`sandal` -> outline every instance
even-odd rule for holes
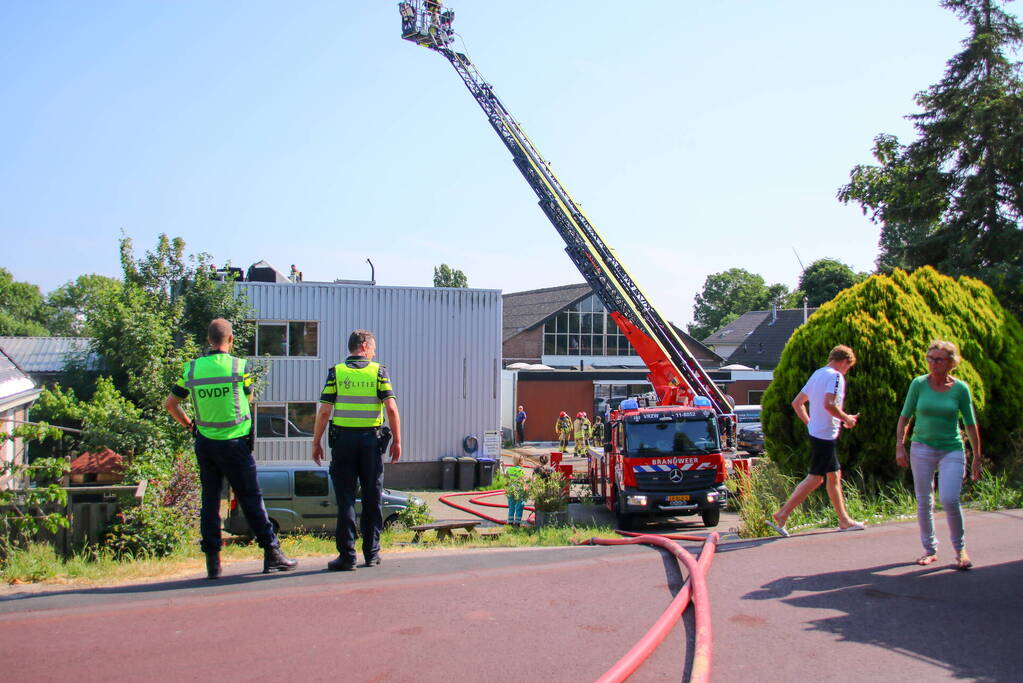
[[[962,571],[970,570],[973,566],[973,564],[965,550],[958,551],[958,555],[955,568]]]
[[[926,566],[933,563],[937,561],[937,557],[936,554],[926,554],[918,558],[915,562],[916,564],[922,566]]]

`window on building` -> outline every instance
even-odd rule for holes
[[[748,399],[747,403],[753,405],[760,405],[762,401],[764,390],[749,390],[748,393]]]
[[[256,431],[256,438],[312,438],[314,429],[316,404],[312,402],[296,402],[292,403],[270,404],[263,403],[255,405]]]
[[[328,489],[327,472],[320,470],[296,470],[294,473],[295,495],[307,497],[326,497],[328,494]]]
[[[255,331],[246,348],[246,355],[251,356],[298,357],[318,357],[318,322],[312,321],[254,321]]]
[[[592,295],[567,309],[560,312],[545,323],[544,328],[543,347],[545,355],[608,356],[633,356],[637,354],[617,327],[596,295]]]

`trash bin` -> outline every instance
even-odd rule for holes
[[[494,473],[496,466],[496,460],[491,458],[479,458],[477,461],[477,486],[482,487],[488,487],[492,485]]]
[[[441,458],[441,489],[447,491],[455,491],[457,462],[457,458],[449,456]]]
[[[459,457],[457,464],[458,478],[457,485],[458,489],[464,491],[472,490],[475,486],[476,460],[470,457]]]

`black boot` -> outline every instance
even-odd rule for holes
[[[295,568],[297,564],[296,560],[286,557],[277,546],[264,547],[264,562],[263,573],[269,573],[273,571],[287,571]]]
[[[221,569],[220,556],[219,552],[206,553],[206,559],[207,579],[211,580],[220,578],[221,574]]]
[[[355,561],[339,554],[339,556],[333,560],[329,561],[327,564],[327,569],[331,571],[354,571],[356,567],[355,565]]]

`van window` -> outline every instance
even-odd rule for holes
[[[278,472],[258,472],[257,476],[259,485],[264,498],[290,498],[289,483],[289,477],[287,472]]]
[[[320,470],[296,470],[294,473],[295,485],[295,496],[305,496],[326,497],[328,494],[327,472]]]

